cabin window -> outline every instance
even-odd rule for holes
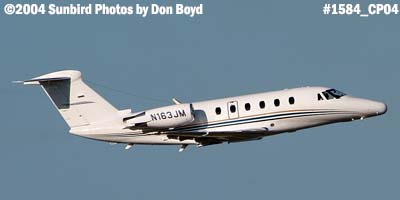
[[[219,115],[221,114],[221,108],[219,107],[218,106],[215,110],[216,114]]]
[[[318,101],[323,100],[323,98],[319,92],[318,95]]]
[[[277,108],[280,104],[280,100],[279,99],[275,99],[274,102],[274,104]]]
[[[322,93],[326,96],[325,94],[329,94],[327,95],[332,96],[337,99],[341,98],[341,97],[346,95],[346,94],[335,89],[330,89],[325,91]]]
[[[325,91],[326,92],[322,92],[325,97],[327,100],[334,99],[335,97],[331,94]]]
[[[322,93],[326,100],[335,99],[340,99],[341,97],[346,95],[346,94],[335,89],[329,89],[327,90],[322,92]],[[318,100],[323,100],[322,96],[319,92],[318,95]]]
[[[262,109],[266,108],[265,107],[265,102],[264,101],[260,101],[259,103],[259,107]]]
[[[294,104],[295,102],[295,101],[294,97],[289,97],[289,104]]]
[[[248,111],[249,111],[251,107],[250,104],[251,103],[246,103],[245,106],[245,110]]]
[[[230,107],[230,111],[231,113],[235,113],[236,111],[236,106],[235,105],[231,105]]]

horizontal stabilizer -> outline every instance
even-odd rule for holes
[[[13,81],[13,83],[23,83],[24,85],[35,84],[40,84],[42,82],[57,81],[61,81],[70,80],[70,77],[56,77],[54,78],[43,78],[33,79],[21,81]]]

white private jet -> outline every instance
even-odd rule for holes
[[[179,152],[183,151],[188,145],[194,145],[203,146],[224,143],[258,140],[266,136],[295,131],[301,129],[339,122],[351,121],[384,114],[387,110],[387,106],[383,103],[349,96],[335,89],[323,87],[306,87],[263,93],[225,98],[192,103],[182,103],[173,98],[174,105],[167,106],[134,113],[130,110],[118,110],[109,103],[83,82],[80,71],[66,70],[47,74],[25,81],[18,81],[24,84],[32,84],[41,86],[62,116],[70,128],[70,133],[83,137],[113,143],[121,143],[126,144],[125,149],[129,149],[135,144],[181,145]]]

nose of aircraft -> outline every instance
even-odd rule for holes
[[[361,118],[370,117],[371,117],[384,114],[387,112],[387,106],[386,104],[381,102],[358,98],[352,98],[352,101],[349,102],[352,109],[353,110],[359,113]]]
[[[362,112],[367,117],[381,115],[385,113],[386,113],[387,109],[387,105],[384,103],[376,101],[367,100],[363,100],[364,103],[359,102],[361,103],[359,104],[363,107]]]
[[[387,112],[387,105],[384,103],[378,102],[374,102],[374,110],[375,110],[377,115],[381,115]]]

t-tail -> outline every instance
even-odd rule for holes
[[[81,72],[73,70],[66,70],[64,71],[60,71],[47,74],[25,81],[19,81],[26,85],[40,85],[48,96],[54,105],[71,129],[82,129],[87,128],[112,126],[118,123],[117,116],[118,118],[118,110],[115,108],[92,89],[84,83],[81,76]]]

